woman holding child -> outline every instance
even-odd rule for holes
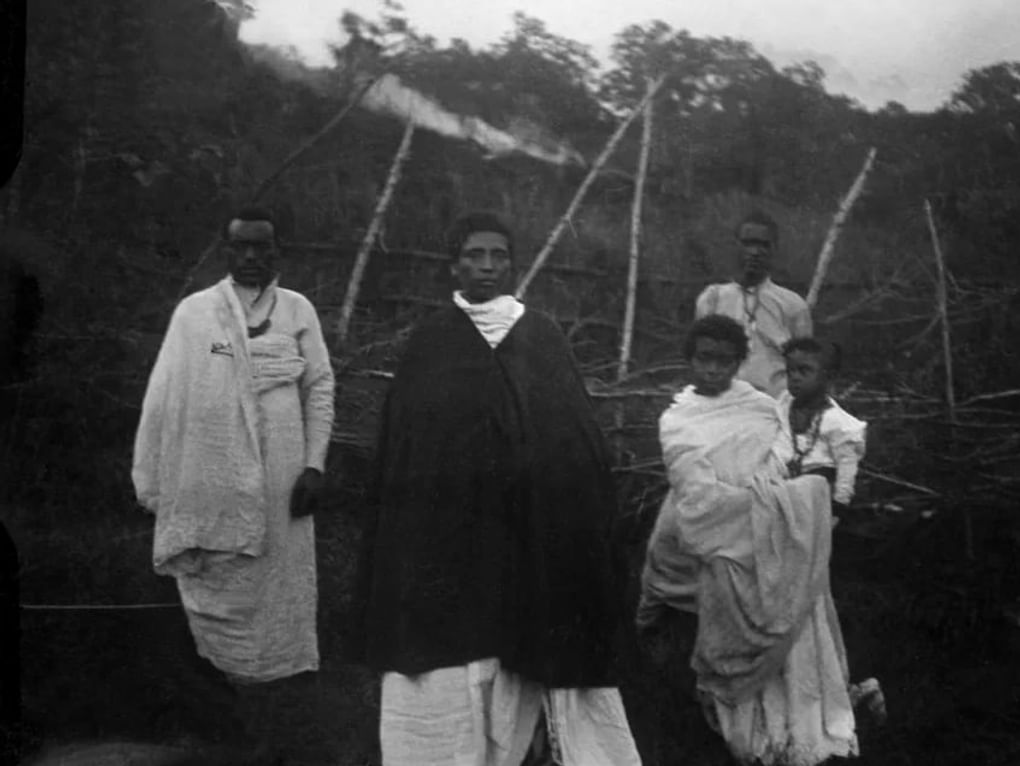
[[[684,347],[695,381],[678,394],[660,419],[660,436],[670,487],[650,540],[642,580],[638,627],[650,633],[682,612],[697,615],[697,630],[691,662],[705,714],[739,762],[781,766],[812,766],[833,757],[857,755],[854,715],[849,694],[846,655],[828,581],[831,534],[830,494],[826,479],[809,473],[789,478],[795,455],[790,430],[774,398],[733,377],[748,354],[747,336],[739,323],[722,315],[710,315],[695,322]]]

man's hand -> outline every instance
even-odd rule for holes
[[[324,481],[322,473],[314,468],[306,467],[296,482],[291,496],[290,511],[292,518],[301,518],[312,514],[319,509]]]

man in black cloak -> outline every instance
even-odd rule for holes
[[[364,659],[383,676],[381,736],[384,764],[480,763],[518,765],[526,757],[542,713],[554,756],[559,764],[640,764],[612,672],[620,600],[613,572],[610,532],[617,506],[610,457],[567,341],[553,321],[506,294],[512,272],[513,235],[492,213],[471,213],[456,221],[449,236],[452,272],[461,287],[449,305],[419,323],[410,338],[384,406],[378,452],[378,472],[372,519],[368,526],[360,576]]]

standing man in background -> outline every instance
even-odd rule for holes
[[[776,398],[786,389],[785,360],[781,349],[789,339],[812,336],[812,324],[809,307],[797,293],[775,284],[770,277],[779,239],[778,226],[774,219],[761,211],[752,211],[736,227],[735,234],[742,253],[740,275],[730,283],[709,285],[699,296],[696,303],[696,320],[711,314],[722,314],[740,322],[748,335],[750,346],[749,354],[738,370],[737,377]]]
[[[316,623],[317,591],[313,514],[318,504],[334,413],[334,374],[315,308],[302,294],[279,287],[274,264],[278,249],[274,220],[266,211],[247,207],[225,222],[221,247],[230,274],[215,285],[184,298],[174,312],[148,384],[135,443],[132,477],[139,502],[156,516],[153,557],[155,572],[175,577],[197,651],[236,684],[249,687],[319,669]]]

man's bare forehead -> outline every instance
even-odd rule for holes
[[[228,239],[238,241],[257,241],[272,240],[274,237],[274,229],[272,223],[265,221],[251,221],[235,219],[230,222],[228,229]]]

